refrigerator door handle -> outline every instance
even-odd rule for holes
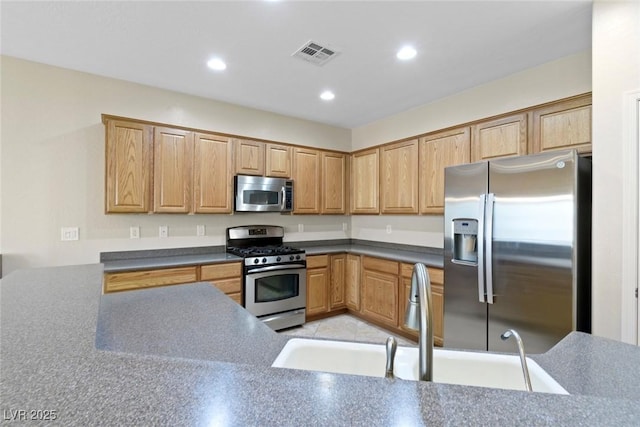
[[[485,263],[484,238],[486,202],[486,194],[482,194],[479,198],[478,228],[478,234],[477,238],[478,252],[477,273],[478,281],[478,294],[479,302],[486,303],[485,290],[485,270],[484,272]]]
[[[485,268],[486,272],[486,302],[490,304],[494,303],[492,272],[492,260],[493,256],[492,251],[493,229],[493,222],[495,197],[494,193],[487,194],[485,216],[486,227],[485,234],[485,254],[486,264]]]

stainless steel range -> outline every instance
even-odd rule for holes
[[[306,258],[304,250],[283,245],[284,230],[281,226],[255,225],[228,228],[226,232],[226,249],[228,253],[244,258],[243,305],[246,309],[273,329],[278,330],[304,324],[306,309]]]

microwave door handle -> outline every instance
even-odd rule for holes
[[[281,190],[281,197],[280,210],[283,211],[285,210],[286,204],[286,187],[283,186]]]

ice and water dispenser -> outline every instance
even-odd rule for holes
[[[454,238],[453,253],[453,260],[457,261],[477,264],[478,258],[478,221],[473,219],[453,219],[453,234]]]

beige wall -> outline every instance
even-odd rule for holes
[[[594,160],[593,185],[593,334],[616,339],[621,339],[621,324],[630,320],[621,317],[621,305],[623,298],[634,298],[632,294],[623,297],[621,272],[623,255],[622,250],[623,215],[621,190],[625,180],[638,179],[631,174],[625,177],[623,168],[624,134],[623,102],[625,92],[640,90],[640,2],[598,2],[594,4],[593,17],[593,153]]]
[[[486,84],[438,101],[372,123],[353,130],[353,149],[355,150],[416,135],[476,120],[591,91],[591,52],[578,53]],[[441,248],[443,247],[443,233],[442,216],[409,217],[398,216],[390,217],[353,216],[351,224],[353,237]],[[387,225],[391,225],[391,233],[387,233]]]
[[[224,244],[224,230],[227,226],[266,222],[286,225],[289,240],[303,240],[347,237],[342,227],[345,217],[293,217],[277,215],[104,215],[104,131],[100,114],[105,113],[317,147],[350,150],[352,131],[126,82],[39,64],[2,56],[1,190],[2,199],[1,218],[4,274],[19,268],[97,262],[101,251],[212,245]],[[60,227],[75,226],[80,227],[80,241],[60,242]],[[131,225],[141,226],[142,239],[128,239]],[[170,237],[163,239],[157,237],[159,225],[168,225]],[[196,237],[196,224],[207,225],[207,237]],[[305,233],[297,233],[299,222],[305,226]]]

